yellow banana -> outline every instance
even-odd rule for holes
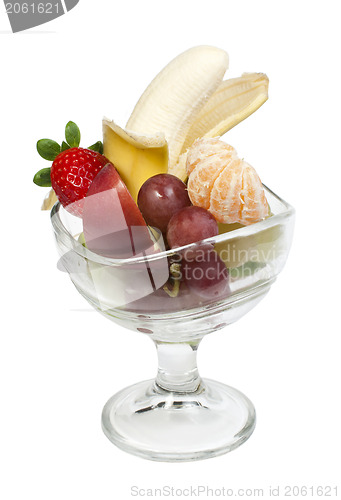
[[[167,143],[163,134],[159,133],[149,136],[143,136],[123,129],[108,119],[103,119],[103,153],[115,166],[135,201],[137,200],[138,191],[143,183],[150,177],[157,174],[167,172],[168,164],[168,150]]]

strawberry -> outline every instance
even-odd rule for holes
[[[65,131],[65,137],[67,142],[64,141],[60,147],[58,143],[49,139],[43,139],[37,142],[37,148],[38,152],[44,159],[53,160],[51,168],[46,168],[39,171],[34,177],[34,182],[40,186],[52,186],[60,203],[69,211],[75,215],[82,217],[83,204],[83,200],[93,180],[100,170],[109,162],[106,157],[101,154],[103,150],[102,142],[98,142],[89,148],[85,149],[79,147],[80,139],[80,133],[78,127],[72,122],[68,122]]]
[[[81,215],[83,205],[81,201],[85,196],[90,186],[92,181],[100,170],[109,162],[106,157],[97,152],[90,150],[77,147],[69,149],[59,154],[54,161],[51,168],[51,184],[61,204],[66,208],[71,204],[69,210],[76,215]]]

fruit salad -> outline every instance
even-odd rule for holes
[[[252,259],[249,254],[255,243],[253,236],[232,239],[236,256],[226,256],[226,244],[219,242],[218,236],[262,221],[271,216],[271,207],[262,183],[255,169],[243,159],[239,158],[236,149],[222,140],[221,136],[255,111],[267,100],[268,79],[264,73],[245,73],[241,77],[223,80],[228,64],[228,56],[224,50],[208,46],[198,46],[190,49],[176,57],[156,77],[141,96],[124,129],[107,118],[103,118],[103,139],[86,148],[80,147],[81,135],[78,126],[70,120],[65,127],[65,139],[61,143],[48,139],[38,140],[37,149],[41,157],[52,162],[52,166],[41,169],[33,178],[37,185],[51,188],[43,204],[43,209],[49,209],[57,199],[65,210],[82,220],[82,230],[78,240],[88,251],[116,262],[133,261],[144,255],[165,254],[167,258],[167,272],[162,281],[143,297],[123,304],[126,309],[170,311],[224,299],[230,295],[235,278],[259,270],[263,264],[260,259]],[[263,233],[261,244],[271,244],[276,237],[273,230]]]

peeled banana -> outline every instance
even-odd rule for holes
[[[186,182],[188,176],[187,173],[186,169],[187,157],[187,151],[186,151],[179,156],[178,161],[176,164],[171,167],[169,165],[168,169],[168,173],[169,173],[176,176],[182,180],[184,182]]]
[[[228,67],[228,55],[224,50],[209,46],[198,46],[185,51],[170,62],[153,80],[142,95],[135,107],[126,125],[127,130],[143,134],[153,134],[160,131],[164,132],[169,148],[169,165],[170,169],[177,163],[179,155],[183,148],[184,142],[191,127],[196,120],[196,116],[219,86]]]

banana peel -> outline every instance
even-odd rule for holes
[[[245,73],[240,77],[231,79],[224,81],[200,111],[191,127],[184,142],[183,148],[177,163],[173,166],[170,165],[168,171],[172,174],[177,176],[183,181],[187,180],[186,166],[187,150],[197,138],[202,137],[212,138],[221,136],[252,114],[264,104],[268,98],[268,89],[269,81],[267,76],[262,73]]]
[[[139,190],[142,184],[151,176],[162,173],[167,173],[168,167],[168,146],[164,134],[158,133],[149,136],[140,135],[128,130],[123,129],[113,122],[105,118],[103,121],[103,153],[109,161],[113,163],[127,187],[136,202]]]

